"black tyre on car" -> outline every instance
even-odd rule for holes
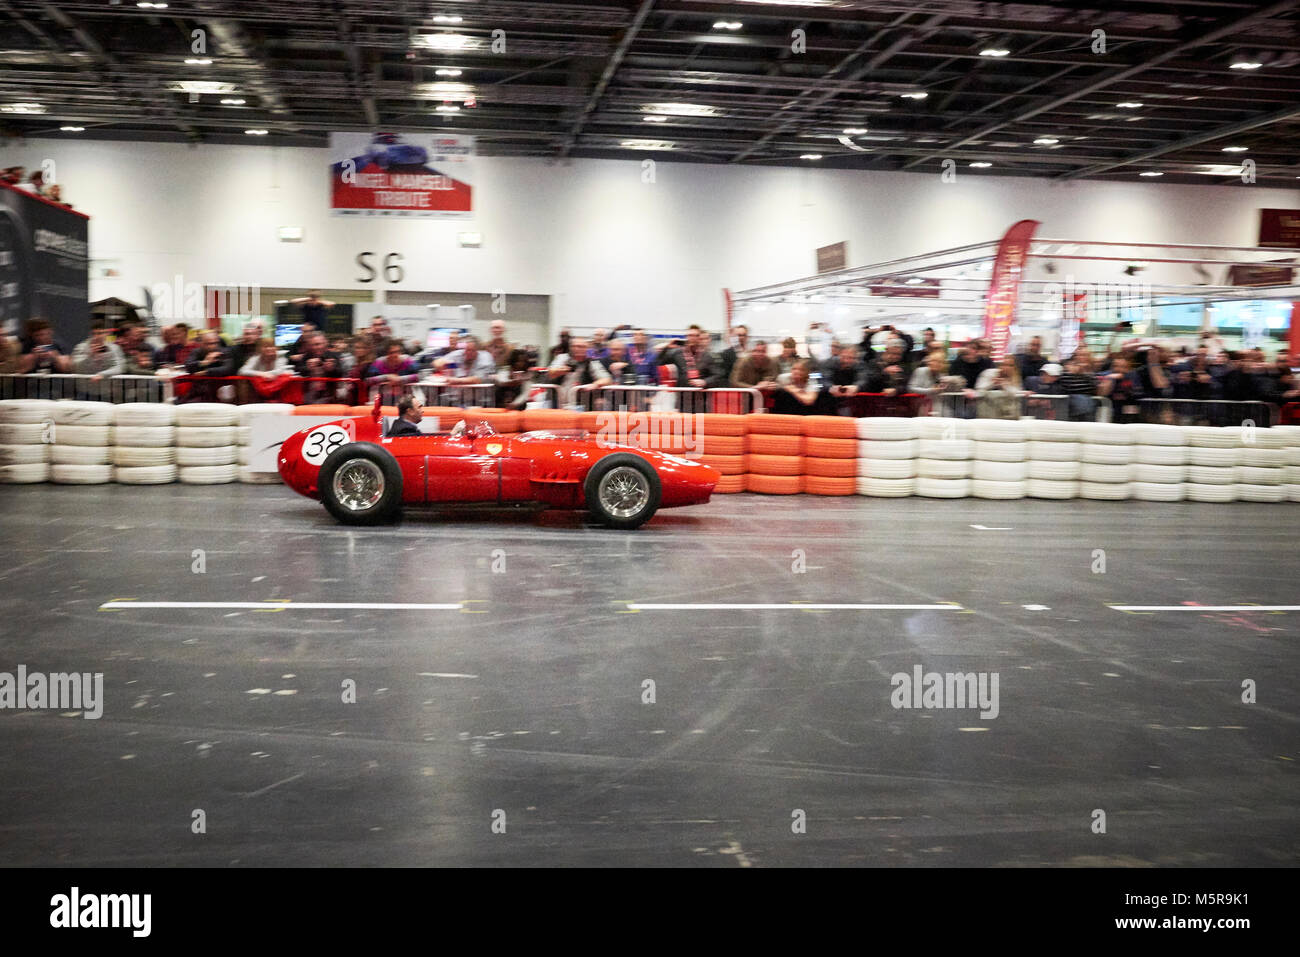
[[[342,523],[354,525],[374,525],[394,522],[400,513],[402,498],[402,474],[396,459],[383,448],[372,443],[353,443],[340,446],[326,458],[319,471],[318,484],[321,500],[330,514]]]
[[[589,471],[584,483],[584,494],[586,503],[595,520],[611,528],[631,530],[641,526],[655,514],[661,502],[662,488],[658,474],[650,463],[639,456],[629,453],[615,453],[601,458]]]

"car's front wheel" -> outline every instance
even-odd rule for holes
[[[587,505],[596,520],[609,527],[619,529],[634,529],[642,525],[654,515],[660,505],[662,492],[659,476],[651,464],[639,456],[628,453],[617,453],[603,457],[591,468],[584,482],[584,494]]]
[[[341,522],[354,525],[373,525],[395,521],[400,511],[402,496],[402,478],[400,469],[394,457],[379,446],[369,443],[351,443],[340,446],[326,458],[319,471],[318,486],[322,502],[331,515]]]

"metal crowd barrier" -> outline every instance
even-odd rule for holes
[[[171,402],[174,396],[172,381],[168,377],[122,375],[103,378],[93,383],[91,375],[54,373],[50,374],[12,374],[0,375],[0,399],[65,399],[107,401],[116,403],[133,402]]]
[[[496,407],[496,391],[498,387],[496,383],[484,383],[457,385],[432,383],[426,380],[407,383],[370,385],[366,387],[364,404],[372,404],[376,396],[380,396],[383,405],[395,405],[402,396],[419,393],[423,405],[466,408],[473,407]]]
[[[1257,427],[1270,427],[1273,423],[1273,407],[1268,403],[1257,401],[1148,398],[1139,400],[1139,421],[1146,423],[1153,423],[1185,425],[1238,426],[1247,421],[1253,422]]]
[[[932,401],[929,395],[917,393],[905,393],[894,395],[861,392],[848,396],[837,397],[840,414],[856,417],[913,417],[930,415]]]
[[[709,389],[644,385],[610,385],[605,387],[581,386],[574,390],[575,402],[588,411],[675,411],[688,414],[705,413],[744,414],[767,411],[763,392],[754,388],[729,388]]]
[[[1019,417],[1076,421],[1111,421],[1113,409],[1111,401],[1106,397],[1082,394],[1068,395],[1021,393],[1019,397]],[[938,393],[933,396],[936,415],[959,418],[970,418],[988,417],[993,405],[979,398],[969,398],[963,393]]]
[[[176,402],[224,402],[234,404],[248,404],[260,402],[280,402],[298,405],[329,404],[359,405],[360,380],[345,378],[283,376],[272,378],[241,376],[217,376],[183,375],[172,378]]]

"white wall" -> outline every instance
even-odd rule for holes
[[[654,183],[643,182],[641,157],[624,161],[579,160],[563,165],[541,160],[496,158],[479,159],[475,221],[396,221],[330,217],[326,150],[33,140],[0,150],[0,166],[35,166],[53,157],[66,198],[89,216],[92,259],[118,259],[122,278],[93,280],[91,298],[113,295],[139,302],[140,287],[172,282],[178,272],[188,282],[292,287],[363,288],[354,258],[362,250],[403,253],[407,273],[401,289],[546,294],[552,297],[553,326],[585,327],[627,322],[668,329],[696,322],[714,330],[722,327],[722,287],[741,289],[814,273],[814,248],[847,239],[851,266],[995,238],[1018,218],[1040,219],[1039,236],[1140,241],[1177,241],[1254,245],[1260,207],[1300,207],[1300,191],[1246,187],[1046,181],[959,172],[957,183],[943,184],[938,175],[658,163]],[[484,234],[482,249],[459,249],[455,234],[470,227]],[[288,224],[305,228],[303,243],[280,243],[275,230]]]

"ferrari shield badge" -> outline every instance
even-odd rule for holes
[[[491,443],[486,446],[487,453],[491,455],[498,455],[502,450],[503,446],[499,443]]]

